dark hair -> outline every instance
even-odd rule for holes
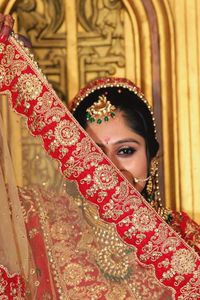
[[[130,128],[136,133],[140,135],[145,139],[147,152],[147,157],[149,164],[153,157],[155,157],[159,148],[159,144],[156,138],[155,134],[155,130],[151,112],[144,101],[137,95],[132,91],[127,88],[113,86],[115,87],[109,87],[97,89],[86,97],[80,103],[74,112],[74,116],[83,128],[85,129],[87,128],[86,109],[91,106],[94,102],[98,101],[98,96],[106,95],[107,99],[118,109],[123,113],[125,121]]]

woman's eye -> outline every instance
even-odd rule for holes
[[[122,148],[118,151],[118,155],[122,156],[123,155],[132,155],[135,151],[136,150],[131,147],[125,147],[123,148]]]

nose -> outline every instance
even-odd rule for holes
[[[128,170],[124,169],[124,168],[117,158],[118,157],[116,157],[111,154],[107,153],[107,155],[114,165],[117,167],[130,183],[133,183],[133,177],[132,175]]]

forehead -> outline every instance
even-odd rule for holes
[[[113,143],[125,138],[132,138],[136,139],[137,137],[138,141],[140,141],[144,140],[143,137],[142,137],[135,132],[129,127],[122,112],[118,111],[117,110],[114,118],[109,118],[108,122],[102,121],[101,125],[94,122],[92,123],[88,122],[88,126],[87,126],[86,130],[91,137],[97,142],[106,142],[106,140],[112,141]]]

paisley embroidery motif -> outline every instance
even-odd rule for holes
[[[71,176],[72,174],[76,177],[77,177],[81,174],[80,173],[84,171],[84,169],[89,169],[94,166],[98,165],[98,163],[102,161],[102,156],[98,153],[92,151],[96,150],[92,146],[90,140],[86,137],[85,137],[81,139],[81,141],[76,144],[76,148],[72,153],[72,154],[68,160],[66,161],[65,166],[66,170],[64,172],[67,177]],[[91,179],[90,176],[81,182],[85,183],[83,182],[91,183]]]
[[[120,182],[120,184],[116,187],[115,191],[111,197],[111,200],[103,206],[105,213],[104,211],[103,215],[106,219],[110,218],[114,220],[116,220],[125,212],[127,212],[133,209],[137,210],[141,205],[142,203],[142,199],[129,190],[129,186],[128,186],[127,182]]]

